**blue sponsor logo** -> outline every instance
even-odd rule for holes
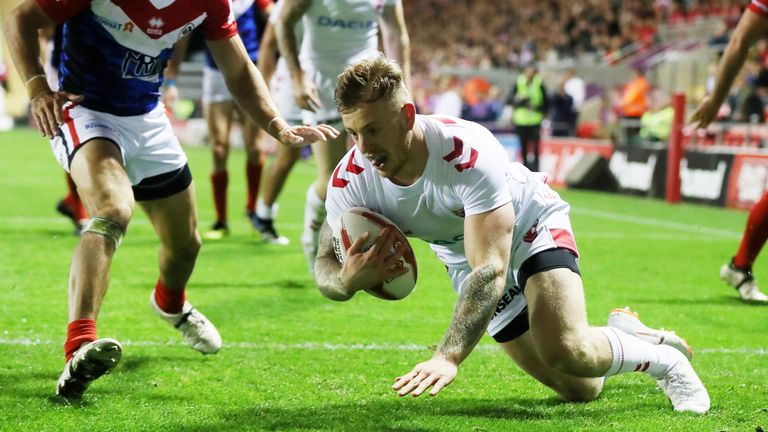
[[[122,64],[122,78],[137,79],[154,83],[159,83],[163,64],[160,59],[149,56],[133,51],[127,51],[127,52]]]
[[[376,27],[376,20],[363,21],[357,20],[348,20],[324,16],[319,16],[317,19],[318,26],[323,27],[337,28],[351,30],[368,30]]]
[[[112,129],[107,125],[99,123],[90,123],[85,125],[85,129],[94,129],[98,128],[105,129]]]
[[[109,19],[105,17],[97,15],[94,14],[94,19],[105,27],[113,29],[118,31],[123,30],[123,24]]]

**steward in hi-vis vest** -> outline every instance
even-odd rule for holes
[[[512,118],[516,133],[520,140],[523,162],[531,171],[539,171],[540,128],[548,107],[548,100],[545,87],[534,66],[529,65],[517,79],[507,103],[513,107],[513,114]]]

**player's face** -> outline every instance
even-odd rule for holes
[[[408,118],[406,106],[399,111],[386,101],[382,100],[371,103],[365,103],[360,105],[353,111],[341,115],[347,131],[353,139],[360,152],[371,161],[373,166],[381,176],[392,179],[396,178],[408,161],[407,155],[408,151],[407,135],[413,124]]]

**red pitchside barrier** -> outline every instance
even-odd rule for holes
[[[674,110],[674,116],[669,140],[667,158],[666,195],[666,200],[671,203],[678,203],[681,199],[680,165],[683,153],[682,149],[683,145],[683,130],[685,119],[685,95],[682,93],[674,93],[672,102]]]

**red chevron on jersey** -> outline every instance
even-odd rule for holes
[[[339,177],[338,176],[339,171],[341,167],[341,165],[337,165],[337,166],[333,173],[332,180],[332,186],[338,188],[342,188],[346,187],[349,183],[349,180],[346,180]]]
[[[469,161],[455,165],[455,168],[460,172],[465,171],[463,170],[469,169],[475,166],[478,156],[478,151],[473,148],[471,148]]]
[[[443,158],[447,163],[461,156],[463,152],[463,147],[464,145],[462,140],[454,135],[453,139],[454,143],[454,147],[453,151],[444,156]]]
[[[208,10],[195,7],[193,2],[177,0],[165,0],[163,6],[155,7],[160,1],[145,0],[141,1],[133,0],[112,0],[113,4],[121,9],[136,25],[140,29],[151,38],[158,38],[167,33],[173,32],[197,20],[201,13],[207,13],[210,19],[202,26],[207,38],[214,39],[230,37],[236,33],[236,24],[234,24],[234,15],[229,16],[231,12],[229,2],[221,0],[206,2],[210,5]],[[218,26],[211,26],[213,20],[219,21]],[[228,22],[229,26],[223,25],[222,21]]]
[[[339,188],[343,188],[347,186],[351,181],[339,177],[339,172],[342,166],[341,164],[338,164],[335,170],[334,170],[331,183],[333,187]],[[363,172],[364,168],[355,164],[354,164],[353,160],[355,155],[356,150],[353,150],[350,155],[348,161],[346,165],[345,171],[353,174],[357,175]]]
[[[347,166],[346,167],[346,171],[353,174],[359,174],[363,172],[364,168],[360,166],[354,164],[353,161],[355,154],[356,150],[353,150],[348,160]]]
[[[207,39],[220,39],[232,37],[237,33],[237,26],[228,0],[62,0],[36,0],[38,4],[51,19],[59,23],[67,21],[89,7],[98,23],[110,32],[117,41],[141,53],[124,40],[136,28],[151,39],[159,39],[171,33],[174,40],[168,41],[170,46],[197,26],[201,24]]]

